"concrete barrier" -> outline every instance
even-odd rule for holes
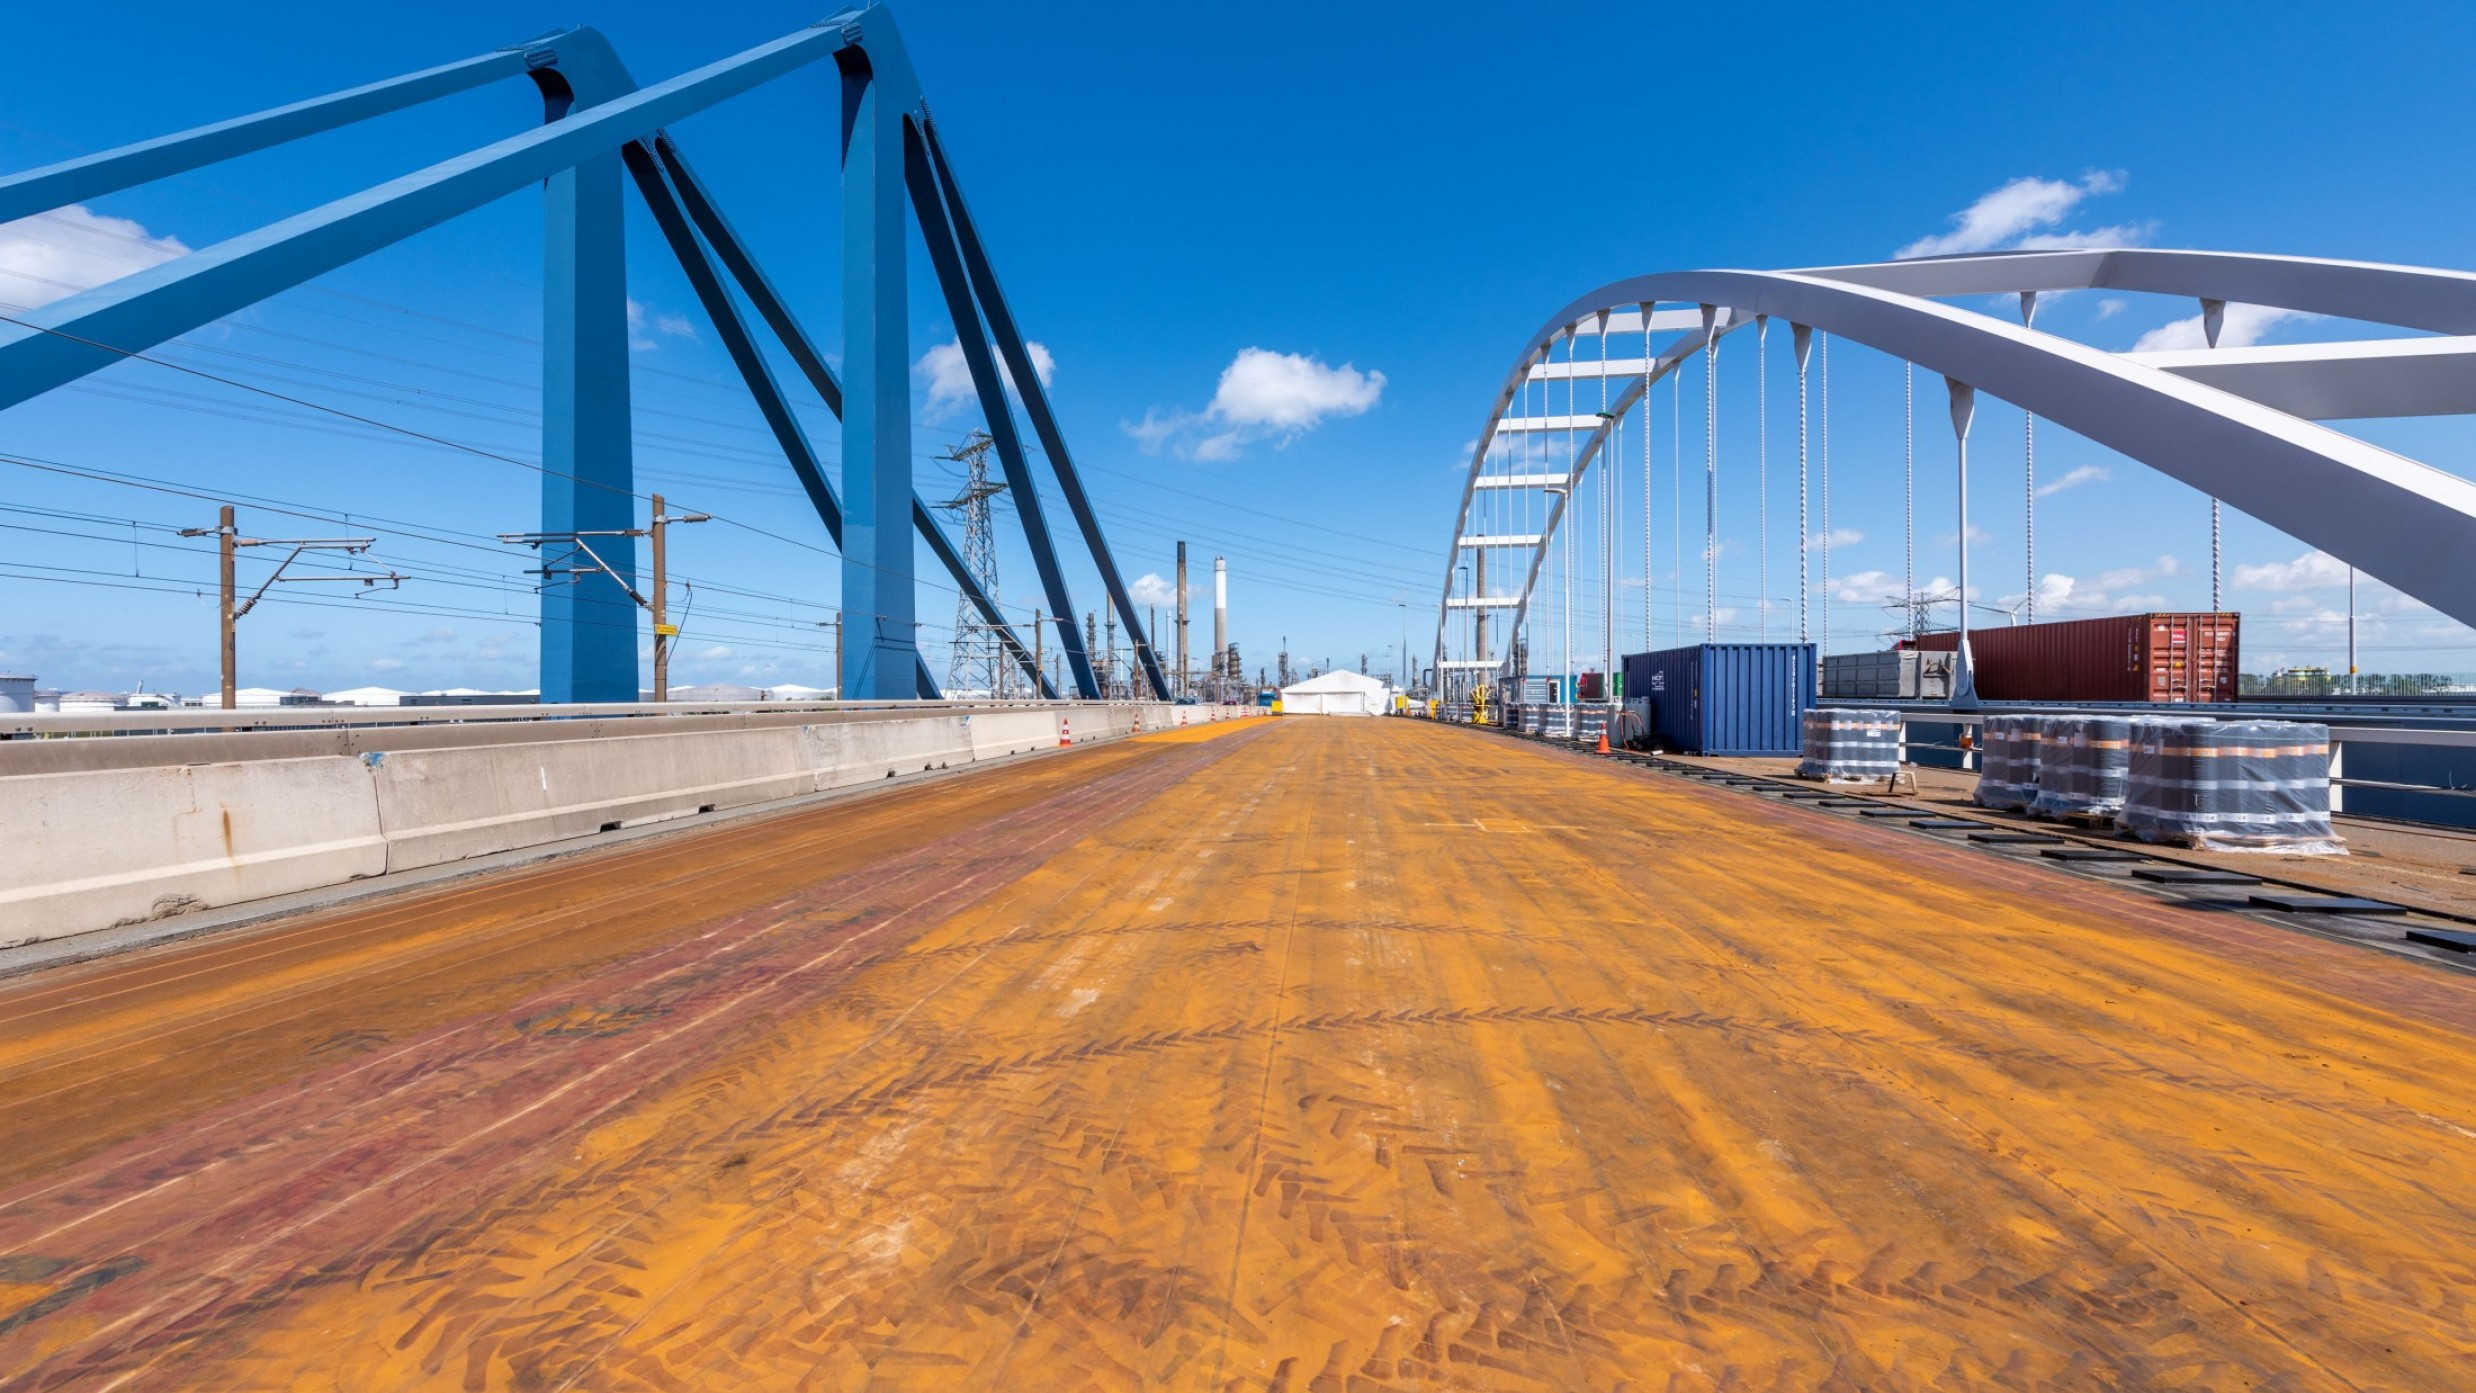
[[[1134,732],[1134,714],[1132,708],[1120,706],[1096,707],[1080,709],[1074,713],[1076,743],[1093,743],[1126,737]]]
[[[974,748],[961,716],[943,715],[929,718],[810,725],[801,729],[802,756],[820,792],[972,763]]]
[[[967,719],[974,760],[998,759],[1057,747],[1059,742],[1059,717],[1055,711],[1002,711],[977,713]]]
[[[606,829],[793,797],[817,791],[817,784],[802,753],[800,728],[637,736],[604,741],[543,743],[371,753],[363,758],[373,783],[389,871],[401,871],[592,834]]]
[[[644,734],[650,720],[550,722],[539,725],[380,727],[347,732],[272,732],[48,742],[53,766],[84,756],[104,767],[0,776],[0,948],[582,837],[604,830],[780,800],[1054,749],[1069,718],[1077,746],[1229,715],[1212,708],[1147,703],[909,713],[873,710],[797,724],[689,717]],[[289,757],[293,745],[347,738],[364,750]]]
[[[367,776],[357,759],[325,757],[0,778],[0,826],[8,829],[0,857],[0,948],[375,876],[386,870],[386,848]]]

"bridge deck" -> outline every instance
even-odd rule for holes
[[[12,1387],[1082,1389],[2445,1388],[2475,1382],[2473,978],[1853,823],[1421,722],[1305,720],[1187,732],[539,867],[0,985],[0,1384]]]

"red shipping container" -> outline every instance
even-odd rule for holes
[[[2082,620],[1971,629],[1971,655],[1978,694],[1989,701],[2232,702],[2238,700],[2239,616],[2234,613],[2139,613]],[[1957,634],[1948,632],[1924,634],[1901,645],[1922,651],[1949,652],[1957,647]]]

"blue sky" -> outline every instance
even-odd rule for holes
[[[1128,577],[1169,574],[1174,540],[1188,539],[1204,647],[1211,557],[1231,559],[1234,633],[1251,671],[1287,640],[1296,661],[1391,669],[1403,632],[1424,653],[1467,456],[1491,396],[1544,316],[1593,285],[1657,269],[1790,266],[1882,258],[1938,235],[2001,246],[2056,235],[2461,266],[2471,147],[2464,66],[2476,15],[2461,7],[2176,6],[1796,8],[972,5],[904,3],[895,10],[1022,323],[1053,360],[1052,393]],[[204,524],[225,498],[260,537],[370,531],[402,590],[348,599],[342,587],[292,586],[242,624],[245,684],[532,686],[529,561],[490,538],[537,525],[530,471],[159,367],[129,363],[0,416],[0,486],[0,664],[64,686],[205,688],[213,682],[212,556],[167,529]],[[580,21],[600,27],[647,82],[813,22],[817,6],[613,3],[23,10],[0,22],[19,63],[0,113],[0,165],[17,170],[461,56]],[[165,357],[327,406],[522,459],[538,450],[539,196],[526,192],[187,337]],[[640,485],[727,521],[678,534],[673,564],[696,587],[675,679],[824,684],[838,569],[647,219],[630,222]],[[217,240],[529,125],[538,102],[511,84],[0,230],[0,299],[16,305]],[[2192,491],[2050,426],[2039,434],[2037,519],[2042,616],[2207,603],[2207,503]],[[806,319],[830,333],[837,316],[831,78],[815,71],[683,122],[674,132]],[[1873,644],[1901,571],[1899,365],[1844,344],[1833,362],[1833,648]],[[2229,603],[2248,612],[2247,667],[2343,660],[2344,578],[2291,539],[2229,514]],[[1752,353],[1732,347],[1722,362],[1722,636],[1752,633],[1758,599]],[[2023,592],[2019,413],[1991,402],[1979,412],[1973,580],[1989,605]],[[2360,597],[2365,668],[2476,669],[2466,630],[2368,583]],[[1771,363],[1773,633],[1794,622],[1793,392],[1781,333]],[[919,453],[933,457],[975,422],[940,386],[932,350],[949,337],[925,264],[914,258]],[[2039,327],[2121,349],[2191,313],[2191,305],[2080,294],[2043,309]],[[1949,575],[1954,529],[1944,437],[1920,433],[1919,582]],[[2458,423],[2366,424],[2374,440],[2463,473],[2470,435]],[[1010,607],[1036,602],[1028,556],[1009,539],[1000,560]],[[940,669],[952,593],[923,587],[924,642]],[[1652,584],[1660,643],[1676,571],[1663,512]],[[1698,369],[1686,379],[1688,469],[1701,463]],[[2292,319],[2246,326],[2269,342],[2337,331]],[[830,458],[838,432],[812,401],[805,419]],[[922,492],[951,488],[952,466],[922,460]],[[1087,566],[1075,573],[1078,604],[1101,603]],[[1699,560],[1681,580],[1699,610]],[[89,56],[113,55],[107,91]]]

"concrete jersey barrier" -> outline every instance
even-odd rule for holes
[[[0,947],[151,920],[197,909],[292,893],[381,874],[387,867],[387,850],[368,773],[357,759],[324,757],[0,778],[0,824],[10,829],[0,865]]]
[[[800,729],[803,757],[819,792],[967,765],[975,758],[970,736],[962,716],[940,716],[915,720],[813,725]]]
[[[1059,714],[1053,711],[980,712],[968,718],[967,725],[973,760],[985,760],[1004,758],[1058,747],[1060,735]]]
[[[361,760],[371,776],[390,871],[402,871],[592,834],[619,827],[784,799],[818,791],[816,781],[803,754],[802,729],[787,729],[626,737],[606,740],[370,753]]]
[[[715,728],[720,722],[641,734],[642,722],[616,722],[582,739],[565,723],[527,742],[510,726],[472,726],[472,744],[441,745],[441,726],[368,729],[350,734],[361,754],[235,758],[256,735],[143,737],[161,763],[127,768],[121,740],[102,741],[95,770],[0,775],[0,825],[12,829],[0,867],[0,948],[584,837],[609,829],[788,799],[1057,749],[1069,721],[1076,746],[1258,714],[1252,709],[1137,703],[955,711]]]

